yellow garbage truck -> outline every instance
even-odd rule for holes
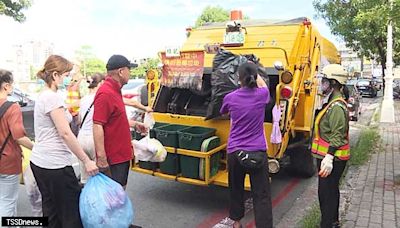
[[[187,29],[187,41],[179,48],[170,47],[159,53],[163,65],[161,70],[149,70],[148,75],[149,100],[154,110],[153,115],[156,123],[150,134],[162,142],[169,154],[164,162],[136,161],[132,163],[132,170],[162,178],[180,182],[205,186],[210,185],[228,186],[226,147],[230,129],[230,120],[226,118],[207,118],[207,111],[211,105],[212,93],[213,61],[217,52],[222,49],[237,55],[253,55],[257,57],[267,77],[272,101],[267,105],[264,126],[268,148],[269,166],[270,172],[275,173],[284,165],[297,174],[312,176],[315,171],[315,165],[309,150],[316,110],[320,104],[320,97],[318,93],[320,79],[318,74],[325,65],[341,62],[338,51],[332,43],[320,35],[317,29],[307,17],[288,20],[233,20],[222,23],[210,23],[194,29]],[[281,143],[271,143],[271,135],[273,124],[272,108],[276,105],[282,110],[278,125],[282,138]],[[245,186],[249,188],[249,178],[246,177]],[[156,75],[160,71],[160,78]],[[196,138],[200,134],[200,139]]]

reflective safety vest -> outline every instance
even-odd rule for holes
[[[330,107],[336,102],[340,102],[344,104],[347,109],[347,104],[345,100],[342,98],[336,98],[329,103],[317,116],[315,121],[314,132],[314,137],[311,150],[312,152],[313,153],[321,156],[325,156],[328,152],[329,147],[330,143],[320,137],[320,132],[319,125],[322,118],[327,112]],[[347,143],[337,149],[334,155],[341,160],[348,160],[350,157],[350,148],[349,143]],[[348,140],[349,138],[348,132],[346,136]]]
[[[76,85],[78,84],[76,84],[67,88],[67,95],[66,104],[70,105],[69,106],[68,110],[69,110],[72,115],[72,116],[76,116],[79,112],[79,103],[80,99],[79,86]]]

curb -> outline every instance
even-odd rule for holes
[[[358,179],[361,171],[361,166],[356,167],[354,166],[348,166],[348,167],[345,171],[344,177],[342,180],[342,185],[340,188],[340,200],[339,217],[340,222],[345,221],[345,219],[355,188],[355,186],[354,186]],[[381,103],[374,111],[372,115],[370,120],[369,125],[365,126],[366,127],[378,127],[380,123],[375,121],[375,116],[379,116],[379,113],[381,109]],[[360,139],[358,137],[357,143]],[[370,159],[367,159],[369,160],[365,163],[368,163]]]

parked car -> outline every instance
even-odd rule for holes
[[[371,79],[361,79],[357,82],[356,86],[358,90],[361,94],[363,96],[376,97],[377,95],[377,89]]]
[[[21,110],[23,115],[23,123],[28,137],[32,139],[34,139],[34,116],[33,114],[35,102],[30,96],[15,88],[12,94],[6,98],[9,101],[16,102],[21,106]]]
[[[381,78],[373,78],[372,80],[374,84],[378,91],[382,90],[383,86],[383,79]]]
[[[350,120],[356,121],[358,120],[361,113],[361,103],[362,97],[357,89],[356,85],[346,84],[346,88],[347,87],[349,91],[348,108],[349,112]]]
[[[145,86],[145,80],[143,79],[130,79],[127,84],[122,87],[121,92],[123,97],[126,98],[131,99],[135,99],[136,101],[141,102],[140,97],[140,93],[142,86]],[[136,108],[129,106],[125,106],[127,117],[130,119],[134,119],[140,121],[141,121],[141,117],[142,111]]]

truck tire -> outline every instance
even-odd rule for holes
[[[316,162],[315,158],[311,155],[311,151],[308,148],[308,144],[309,140],[308,139],[306,143],[296,143],[296,146],[291,147],[287,149],[286,153],[289,155],[290,159],[290,163],[288,167],[288,172],[296,176],[304,177],[308,178],[314,176],[316,172]]]

